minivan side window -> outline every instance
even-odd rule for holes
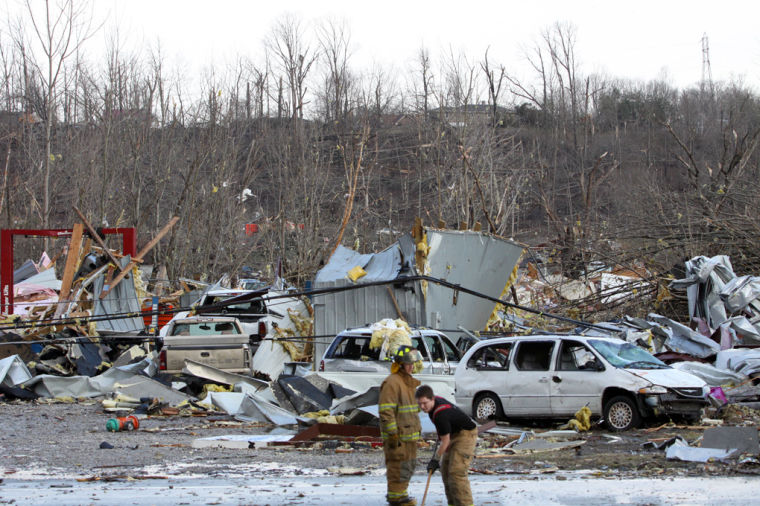
[[[566,340],[562,342],[558,359],[557,369],[567,371],[587,370],[591,371],[596,369],[592,366],[596,361],[595,355],[583,344],[579,342]]]
[[[550,367],[551,358],[554,345],[554,341],[544,341],[534,342],[522,342],[518,344],[515,360],[515,364],[518,370],[527,371],[548,371]]]
[[[504,343],[485,346],[475,351],[468,361],[467,368],[475,368],[479,370],[508,370],[509,366],[509,354],[511,349],[512,343]]]

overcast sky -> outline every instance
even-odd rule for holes
[[[122,39],[127,46],[153,45],[158,39],[170,63],[182,63],[193,74],[212,63],[219,68],[240,55],[256,58],[262,54],[262,42],[272,28],[274,20],[287,12],[297,14],[307,28],[309,23],[325,19],[345,19],[349,25],[354,48],[353,65],[359,69],[366,69],[376,62],[403,72],[411,67],[415,55],[423,44],[435,58],[450,49],[462,51],[478,61],[490,45],[489,59],[526,78],[525,53],[538,39],[542,31],[556,22],[568,22],[575,26],[577,38],[576,55],[584,73],[602,72],[609,76],[640,80],[667,78],[672,85],[683,87],[698,83],[702,74],[702,36],[708,34],[713,79],[717,81],[741,78],[755,89],[760,89],[760,32],[757,28],[760,5],[757,1],[643,0],[625,2],[589,0],[537,0],[530,2],[467,0],[454,1],[386,0],[375,2],[352,0],[217,0],[96,0],[95,15],[106,22],[95,46],[102,47],[106,34],[118,25]]]

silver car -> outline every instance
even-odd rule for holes
[[[481,341],[467,351],[455,373],[455,399],[460,408],[480,421],[492,418],[569,418],[584,406],[589,406],[593,416],[601,416],[611,430],[622,431],[638,426],[642,419],[662,415],[677,415],[693,419],[699,417],[706,402],[707,387],[704,381],[693,375],[670,367],[641,348],[619,339],[611,338],[557,335],[498,338]]]
[[[366,327],[345,330],[336,336],[324,354],[319,367],[319,371],[332,372],[386,372],[390,370],[391,359],[383,354],[379,348],[373,350],[369,347],[372,336],[372,330]],[[423,358],[423,369],[420,374],[433,374],[450,375],[454,373],[461,357],[461,353],[448,336],[437,330],[425,329],[413,329],[411,335],[412,345],[419,350]]]

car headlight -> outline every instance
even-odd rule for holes
[[[667,393],[667,389],[665,387],[657,385],[652,385],[650,386],[639,389],[639,393],[644,394],[663,394]]]

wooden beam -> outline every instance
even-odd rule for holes
[[[398,317],[399,318],[404,321],[407,321],[399,306],[396,298],[391,287],[387,285],[386,286],[386,287],[394,307],[397,313]]]
[[[160,241],[179,220],[179,217],[175,216],[162,229],[159,233],[140,250],[134,259],[131,260],[106,289],[106,284],[99,298],[102,299],[116,286],[120,283],[123,278],[132,270],[135,265],[142,261],[144,256]]]
[[[56,317],[64,312],[64,305],[67,312],[69,306],[68,299],[71,293],[71,289],[75,272],[80,256],[80,251],[82,244],[82,239],[84,231],[84,225],[78,222],[74,226],[67,254],[62,280],[61,288],[59,294],[59,300],[64,304],[59,304],[56,310]]]
[[[84,242],[81,254],[80,259],[83,259],[91,252],[92,248],[92,238],[87,237]]]
[[[102,239],[89,222],[81,211],[74,205],[73,208],[87,228],[91,236],[104,251],[114,265],[118,267],[120,265],[119,262],[107,247]]]

